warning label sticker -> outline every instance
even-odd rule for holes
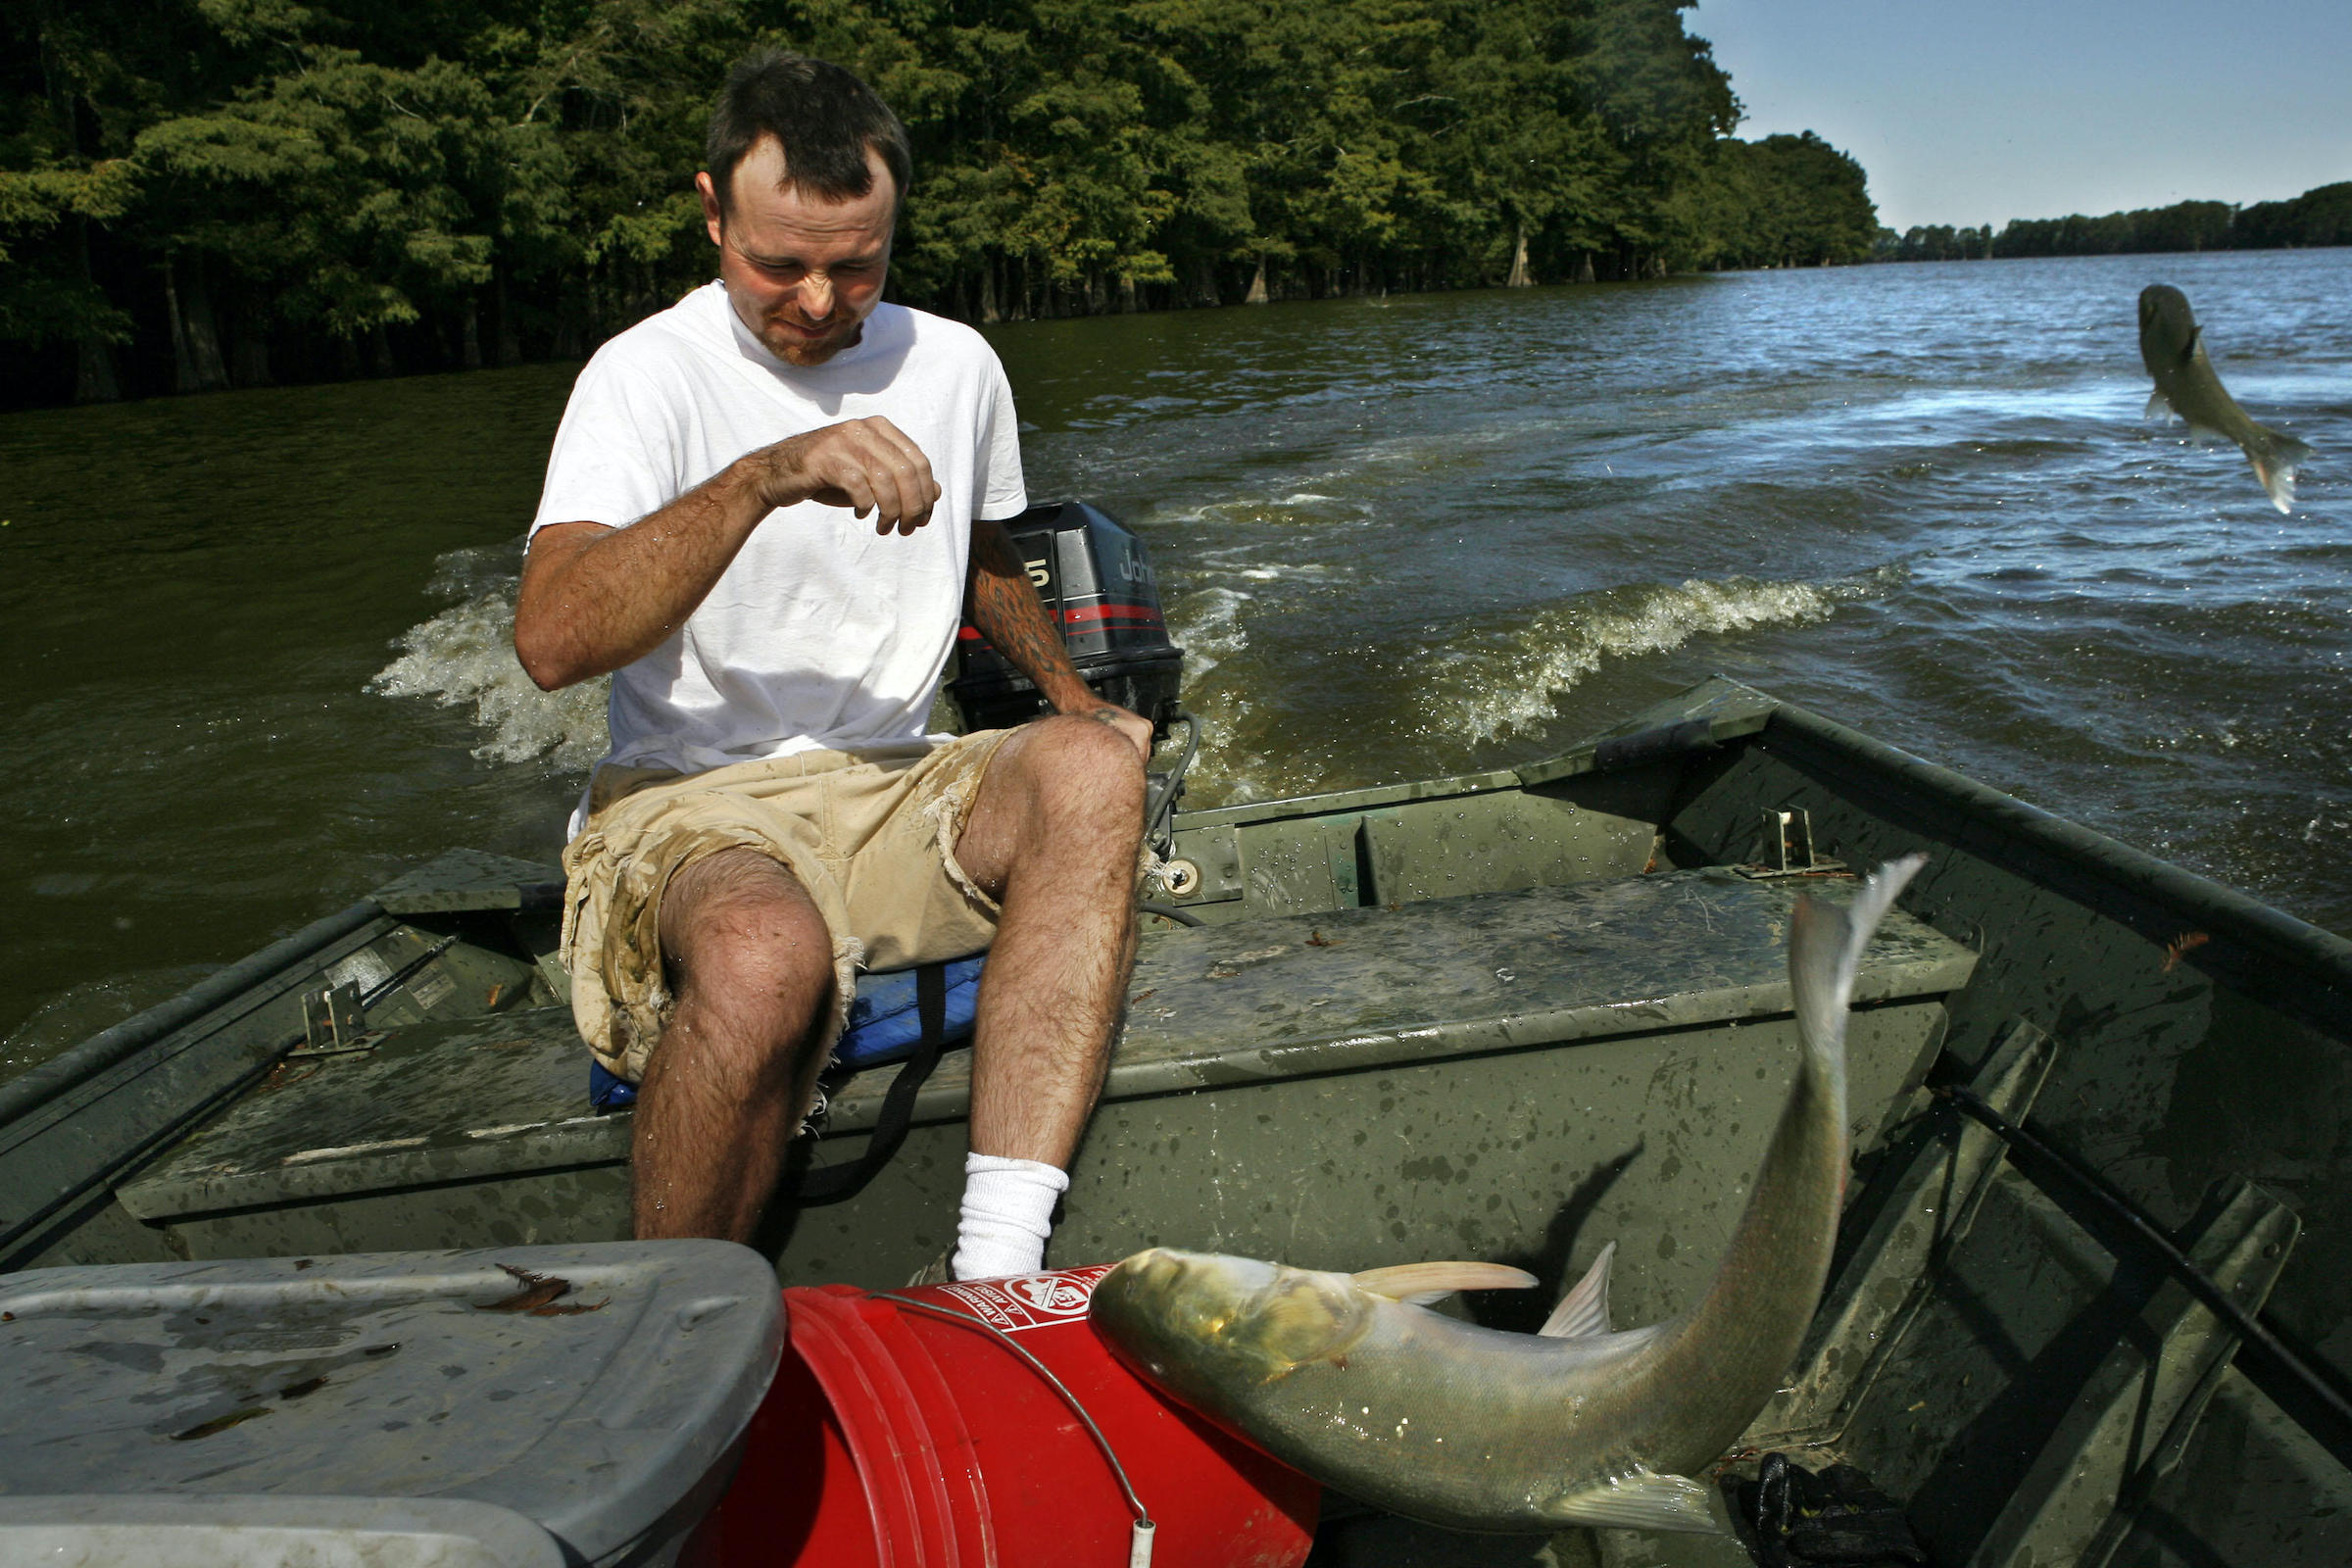
[[[1117,1265],[1106,1264],[1072,1270],[996,1280],[950,1284],[939,1288],[942,1294],[956,1298],[974,1315],[1003,1331],[1014,1332],[1065,1323],[1085,1316],[1094,1287]]]

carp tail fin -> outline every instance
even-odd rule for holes
[[[1844,1040],[1847,1009],[1864,952],[1875,929],[1907,883],[1926,864],[1926,855],[1917,853],[1884,864],[1871,875],[1843,908],[1801,898],[1791,919],[1788,959],[1794,1014],[1807,1064],[1834,1093],[1842,1107],[1845,1082]]]
[[[2246,444],[2246,455],[2271,502],[2282,515],[2293,511],[2295,470],[2311,456],[2311,448],[2301,441],[2264,426],[2256,425],[2257,437]]]

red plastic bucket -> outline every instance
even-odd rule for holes
[[[1320,1495],[1315,1484],[1175,1405],[1128,1370],[1096,1336],[1085,1309],[1107,1265],[1011,1279],[913,1288],[892,1293],[956,1315],[958,1322],[847,1285],[784,1291],[791,1345],[748,1434],[740,1471],[701,1534],[707,1559],[734,1568],[804,1563],[839,1568],[978,1568],[982,1565],[1125,1565],[1130,1559],[1135,1515],[1102,1449],[1054,1387],[974,1318],[999,1330],[1052,1371],[1094,1420],[1151,1518],[1153,1568],[1294,1568],[1308,1552]]]

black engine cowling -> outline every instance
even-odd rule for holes
[[[1100,510],[1082,501],[1036,505],[1004,525],[1050,616],[1060,629],[1073,664],[1087,684],[1106,700],[1149,717],[1161,735],[1179,705],[1182,653],[1169,639],[1148,552],[1139,538]],[[1013,725],[1044,712],[1048,707],[1037,690],[966,622],[959,632],[957,669],[947,688],[968,731]]]

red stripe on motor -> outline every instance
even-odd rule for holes
[[[1063,616],[1064,622],[1075,623],[1115,620],[1131,624],[1157,625],[1163,622],[1161,612],[1152,607],[1128,604],[1106,604],[1100,606],[1064,610]]]
[[[1100,624],[1123,627],[1159,627],[1165,624],[1161,612],[1148,606],[1128,605],[1104,605],[1064,610],[1061,615],[1062,623],[1071,625]],[[983,639],[975,627],[966,624],[959,627],[958,640],[977,643]]]

